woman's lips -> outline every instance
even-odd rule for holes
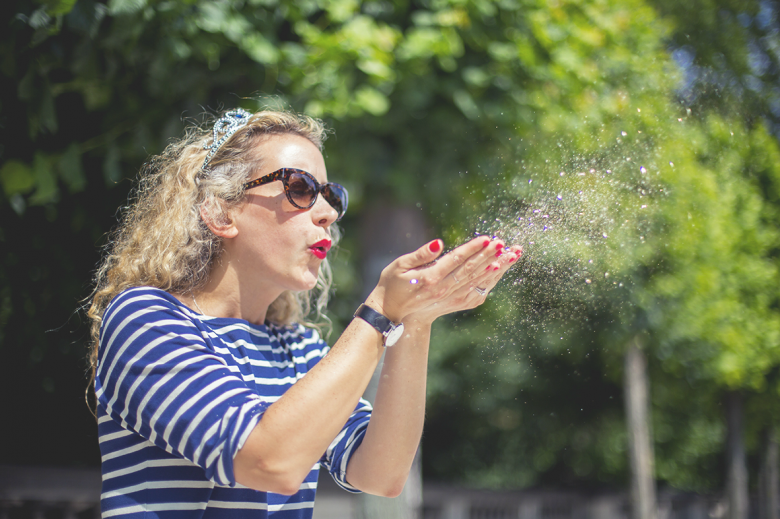
[[[327,239],[323,239],[310,246],[309,249],[317,258],[321,259],[325,259],[332,245],[331,241]]]

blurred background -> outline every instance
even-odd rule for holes
[[[336,291],[330,309],[334,341],[389,260],[440,236],[448,250],[481,232],[524,245],[525,256],[479,309],[437,320],[429,369],[428,411],[419,464],[403,496],[389,504],[323,489],[319,517],[634,517],[778,517],[778,429],[780,422],[780,226],[780,5],[773,1],[705,0],[108,0],[4,0],[0,60],[0,515],[7,517],[93,517],[99,489],[97,427],[86,403],[88,326],[85,311],[92,275],[142,164],[193,121],[228,108],[288,108],[321,118],[334,130],[324,148],[330,179],[348,187],[351,207],[341,224],[343,238],[332,259]]]

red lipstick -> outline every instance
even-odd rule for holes
[[[327,254],[330,249],[332,245],[331,240],[327,239],[323,239],[310,246],[309,249],[317,258],[321,259],[325,259]]]

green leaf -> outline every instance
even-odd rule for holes
[[[76,3],[76,0],[54,0],[52,1],[48,1],[47,3],[49,7],[48,10],[52,15],[64,15],[70,13],[73,9]]]
[[[39,29],[47,27],[51,21],[51,17],[47,11],[46,7],[41,7],[34,11],[27,21],[30,26],[35,29]]]
[[[147,0],[109,0],[108,5],[108,11],[111,16],[131,14],[139,11],[146,7],[147,3]]]
[[[26,193],[33,189],[35,185],[35,178],[31,169],[27,164],[17,160],[9,160],[0,169],[0,182],[6,195],[9,199],[15,195]]]
[[[18,83],[17,88],[17,95],[20,100],[27,101],[31,100],[33,97],[35,81],[35,68],[31,66]]]
[[[12,208],[17,214],[21,216],[24,212],[26,208],[26,203],[24,197],[18,193],[10,198],[9,202]]]
[[[478,67],[465,67],[462,72],[463,79],[468,83],[480,87],[485,87],[491,81],[491,77],[482,69]]]
[[[119,162],[120,156],[119,148],[114,144],[112,143],[109,147],[103,163],[103,173],[106,184],[110,186],[116,184],[121,179],[122,174]]]
[[[318,100],[310,100],[305,107],[305,113],[313,117],[317,117],[318,118],[323,116],[325,112],[325,108],[323,103]]]
[[[355,102],[368,113],[376,116],[385,114],[388,110],[390,106],[389,101],[386,96],[375,89],[365,86],[358,88],[355,94]]]
[[[59,169],[60,175],[71,193],[75,193],[83,190],[86,184],[86,180],[84,172],[82,168],[80,148],[78,144],[74,142],[68,148],[59,161]]]
[[[381,62],[378,60],[373,59],[369,60],[358,60],[356,64],[359,69],[368,75],[384,80],[388,80],[394,78],[394,72],[392,68]]]
[[[357,0],[330,0],[321,3],[327,11],[330,18],[335,22],[343,22],[354,16],[359,11],[360,5]]]
[[[279,52],[276,47],[272,44],[258,32],[254,32],[241,40],[241,47],[251,59],[259,63],[270,65],[277,63],[279,56]]]
[[[506,61],[510,61],[518,57],[518,50],[516,46],[510,43],[496,41],[488,43],[488,54],[495,60],[501,62]]]
[[[480,113],[479,108],[470,94],[464,90],[457,90],[453,95],[453,100],[455,104],[466,117],[473,120],[479,117]]]
[[[54,104],[54,100],[50,88],[46,84],[42,97],[39,109],[40,124],[44,127],[51,133],[57,133],[58,125]]]
[[[35,154],[33,162],[32,170],[35,180],[36,190],[28,202],[32,205],[40,205],[55,201],[60,193],[57,185],[55,172],[51,162],[43,153],[39,152]]]

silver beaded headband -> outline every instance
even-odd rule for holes
[[[204,145],[204,149],[210,149],[210,151],[205,159],[201,169],[207,171],[209,162],[221,147],[237,130],[246,125],[249,119],[252,114],[244,109],[239,108],[227,112],[215,122],[213,130],[213,139],[211,144]],[[220,138],[219,134],[223,134]]]

